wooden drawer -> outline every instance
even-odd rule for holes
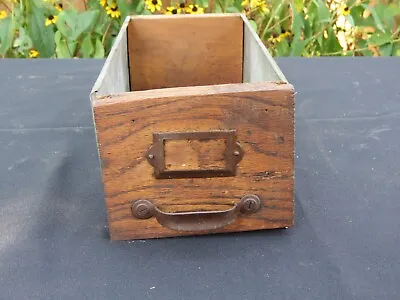
[[[288,227],[293,224],[294,152],[294,91],[244,16],[240,14],[212,14],[206,15],[156,16],[127,17],[90,95],[102,168],[109,227],[111,240],[120,240],[256,230]]]

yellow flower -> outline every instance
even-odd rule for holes
[[[286,31],[283,29],[281,34],[276,38],[276,41],[279,42],[283,40],[285,38],[291,36],[291,31],[289,30],[290,31]]]
[[[35,58],[39,57],[40,53],[36,50],[34,49],[30,49],[29,54],[29,58]]]
[[[282,41],[284,39],[291,36],[292,34],[290,30],[287,31],[283,29],[280,35],[278,37],[278,35],[274,33],[268,40],[268,42],[273,43],[278,43]]]
[[[45,26],[50,26],[48,25],[55,24],[57,21],[57,16],[50,15],[46,18],[45,22]]]
[[[197,6],[199,5],[194,4],[190,4],[186,11],[187,13],[192,14],[203,14],[204,12],[204,8]]]
[[[241,2],[241,6],[246,10],[258,10],[266,14],[267,13],[271,12],[270,11],[267,6],[267,3],[264,1],[266,0],[244,0]]]
[[[257,8],[259,5],[261,1],[257,0],[250,0],[250,8],[253,9]]]
[[[267,6],[266,2],[264,1],[260,1],[258,7],[259,10],[265,14],[268,14],[270,11]]]
[[[179,14],[181,13],[181,9],[176,7],[167,7],[165,13],[166,14]]]
[[[273,43],[275,42],[275,38],[272,34],[268,39],[268,42]]]
[[[249,6],[251,10],[259,10],[263,12],[264,13],[269,13],[269,10],[265,1],[266,0],[250,0],[250,3],[249,0],[245,0],[241,3],[243,4],[244,3],[247,5],[245,6]]]
[[[54,4],[54,6],[60,13],[63,9],[63,5],[60,1],[59,3]]]
[[[341,14],[345,16],[349,15],[350,13],[350,8],[348,6],[344,5],[345,6],[342,6],[341,10]]]
[[[99,0],[100,5],[104,7],[106,6],[107,2],[107,0]]]
[[[6,11],[4,10],[0,10],[0,19],[3,19],[7,17],[8,15]]]
[[[179,2],[177,5],[178,8],[182,10],[188,9],[187,8],[186,2]]]
[[[106,10],[107,14],[111,16],[111,18],[119,18],[121,14],[119,10],[118,11],[118,6],[114,3],[110,4],[112,5],[106,7]]]
[[[156,11],[160,11],[162,6],[162,1],[160,0],[146,0],[145,2],[146,8],[152,12],[153,14]]]

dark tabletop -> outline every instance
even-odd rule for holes
[[[280,67],[296,89],[296,210],[295,227],[282,230],[139,241],[113,242],[108,239],[102,182],[89,101],[89,92],[103,64],[104,60],[0,60],[0,299],[301,299],[400,299],[400,58],[342,58],[294,59],[278,59]]]

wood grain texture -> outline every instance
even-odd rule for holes
[[[111,240],[120,240],[203,234],[211,232],[183,232],[171,230],[162,226],[153,218],[144,220],[136,219],[132,216],[131,207],[133,201],[140,199],[148,199],[164,212],[176,212],[206,210],[227,210],[245,194],[256,194],[262,199],[262,210],[252,215],[241,215],[234,223],[213,232],[229,232],[288,227],[293,224],[294,150],[294,94],[292,86],[287,84],[263,83],[261,84],[233,84],[205,87],[191,87],[152,91],[127,93],[118,97],[111,97],[93,102],[94,115],[101,159],[110,233]],[[236,129],[239,142],[244,150],[244,155],[237,168],[237,175],[232,177],[171,179],[154,179],[153,168],[145,158],[145,153],[152,144],[152,132],[167,132],[220,130]]]
[[[177,87],[207,85],[242,82],[243,30],[243,22],[240,15],[221,15],[217,17],[208,14],[196,16],[192,15],[172,16],[132,17],[128,27],[128,44],[131,90],[147,90],[170,87]]]
[[[220,169],[224,169],[226,165],[224,155],[226,151],[226,145],[224,140],[218,139],[216,140],[173,140],[165,142],[165,166],[166,170],[199,170]]]

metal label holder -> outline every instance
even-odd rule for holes
[[[146,153],[146,157],[148,161],[154,168],[154,176],[158,179],[183,178],[196,178],[219,177],[227,177],[236,175],[236,169],[237,165],[243,157],[244,153],[242,148],[237,140],[236,130],[216,130],[214,131],[190,132],[181,132],[153,133],[153,144]],[[211,169],[185,170],[167,170],[165,166],[165,142],[169,140],[221,140],[222,138],[226,143],[226,150],[224,154],[225,164],[225,168]]]

